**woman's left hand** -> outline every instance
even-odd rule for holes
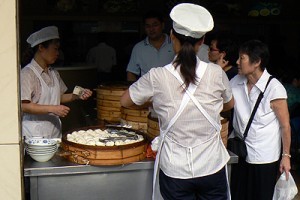
[[[92,91],[88,89],[84,89],[82,93],[79,98],[82,100],[86,100],[92,95]]]
[[[280,173],[281,173],[285,172],[287,180],[288,180],[289,176],[289,173],[291,168],[290,161],[290,157],[286,156],[282,156],[282,158],[280,164],[280,169],[279,167]]]

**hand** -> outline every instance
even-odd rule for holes
[[[220,65],[223,70],[228,64],[230,62],[225,60],[223,55],[221,55],[220,60],[219,58],[216,63],[217,65],[218,63],[219,67]]]
[[[288,181],[289,175],[289,174],[291,167],[290,162],[290,158],[286,156],[283,156],[280,163],[280,169],[279,167],[280,173],[286,172],[284,173],[286,173],[286,177]]]
[[[82,93],[79,98],[82,100],[86,100],[92,95],[92,91],[88,89],[84,89]]]
[[[64,117],[67,116],[68,112],[69,114],[70,109],[69,107],[62,105],[54,105],[56,106],[52,106],[52,110],[51,112],[60,117]]]

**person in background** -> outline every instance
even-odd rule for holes
[[[112,68],[117,65],[116,51],[114,48],[105,43],[105,40],[107,40],[107,37],[103,34],[99,36],[99,39],[103,42],[101,42],[96,46],[91,48],[88,52],[86,58],[87,63],[93,65],[97,67],[98,78],[98,82],[107,81],[113,80],[112,79]]]
[[[23,62],[26,66],[22,68],[20,76],[21,94],[22,122],[22,134],[26,137],[32,137],[37,136],[47,138],[60,138],[62,134],[60,117],[65,117],[70,111],[69,107],[61,104],[73,101],[78,99],[87,100],[92,94],[91,90],[82,88],[74,94],[70,93],[66,94],[67,88],[57,71],[51,67],[58,57],[60,44],[59,39],[59,35],[57,27],[53,26],[49,26],[41,29],[38,31],[33,33],[28,37],[27,41],[30,45],[28,51],[25,55]],[[28,55],[32,55],[29,58]]]
[[[151,68],[165,65],[169,63],[173,60],[175,55],[173,49],[171,41],[168,35],[163,33],[164,26],[164,22],[163,17],[161,13],[157,11],[150,11],[145,14],[143,19],[145,32],[147,36],[146,38],[135,45],[132,51],[131,55],[130,60],[127,67],[127,81],[137,81],[138,77],[143,75],[148,72]]]
[[[287,100],[290,116],[291,119],[296,117],[300,117],[300,72],[297,66],[298,65],[292,64],[289,66],[290,68],[285,69],[286,71],[285,75],[282,77],[282,81],[285,88],[287,92],[288,99]]]
[[[174,61],[163,67],[153,68],[128,88],[124,93],[121,99],[121,106],[128,107],[142,105],[149,100],[153,102],[153,107],[157,114],[160,126],[160,136],[154,140],[158,142],[154,173],[154,182],[153,199],[160,199],[160,192],[164,199],[212,199],[227,200],[228,187],[225,167],[229,159],[228,153],[222,142],[220,135],[220,110],[232,109],[234,102],[226,73],[218,65],[201,61],[196,54],[203,41],[205,34],[213,29],[214,23],[211,15],[203,6],[187,3],[183,3],[175,6],[169,15],[173,21],[173,28],[170,35],[176,55]],[[200,104],[205,111],[201,111],[196,102]],[[196,98],[195,103],[191,98],[189,94]]]
[[[212,34],[210,34],[210,39],[211,39],[208,53],[208,57],[209,61],[219,65],[225,72],[229,80],[233,78],[238,72],[236,65],[236,62],[238,58],[238,47],[236,43],[233,39],[232,35],[227,32],[216,32]],[[224,126],[224,130],[228,130],[222,134],[229,135],[233,129],[232,124],[232,110],[227,110],[229,111],[221,112],[221,116],[225,119],[223,119],[224,123],[222,123],[222,126]]]
[[[208,54],[209,61],[214,63],[220,65],[227,75],[230,81],[238,72],[236,65],[236,62],[238,58],[238,47],[236,43],[232,38],[232,36],[228,33],[220,32],[213,34],[209,49]]]
[[[287,94],[285,88],[277,79],[273,78],[270,82],[259,105],[249,130],[248,135],[245,140],[247,148],[248,154],[245,160],[239,158],[238,164],[232,167],[231,178],[231,192],[233,200],[272,200],[274,189],[278,175],[278,168],[281,173],[286,173],[287,178],[291,167],[290,162],[291,154],[290,156],[291,133],[288,108],[287,103]],[[239,57],[237,61],[238,69],[238,75],[231,79],[230,83],[235,100],[233,120],[233,125],[234,131],[232,136],[238,136],[242,138],[253,108],[259,95],[265,88],[270,76],[266,68],[269,60],[269,51],[267,45],[257,40],[250,40],[241,45],[239,51]]]
[[[197,53],[198,58],[202,61],[207,62],[207,63],[210,62],[208,56],[209,46],[207,44],[203,43],[199,48],[198,52]]]

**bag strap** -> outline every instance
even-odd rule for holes
[[[245,130],[243,139],[245,140],[248,134],[248,132],[250,128],[250,126],[253,120],[254,116],[261,101],[263,97],[264,93],[272,78],[275,78],[272,76],[270,76],[263,92],[260,93],[257,100],[252,112],[247,125]]]

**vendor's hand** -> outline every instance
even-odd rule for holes
[[[64,117],[67,116],[68,112],[69,114],[70,109],[69,107],[62,105],[54,105],[56,106],[52,106],[52,110],[51,112],[60,117]]]
[[[82,100],[86,100],[92,95],[92,91],[88,89],[84,89],[82,93],[79,98]]]
[[[288,180],[289,176],[289,174],[291,167],[290,162],[290,158],[291,157],[283,156],[280,163],[280,169],[279,167],[280,173],[281,173],[285,172],[287,180]]]

